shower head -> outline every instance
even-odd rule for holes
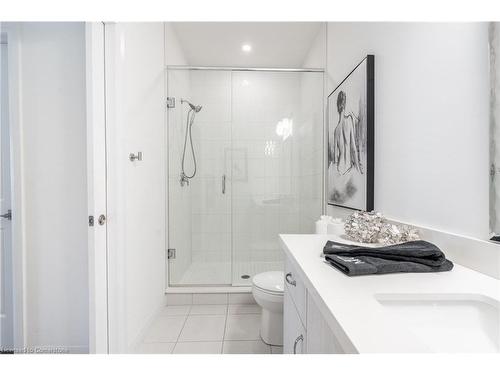
[[[202,107],[203,106],[196,106],[191,103],[187,100],[183,99],[181,99],[181,103],[187,103],[193,111],[197,113],[201,111]]]

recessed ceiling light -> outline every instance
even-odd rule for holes
[[[241,48],[243,52],[250,52],[252,50],[252,46],[249,44],[243,44]]]

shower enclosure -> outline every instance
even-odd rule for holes
[[[283,263],[278,233],[313,233],[315,221],[322,211],[323,199],[323,71],[311,69],[270,69],[177,67],[169,66],[168,71],[168,211],[169,249],[168,286],[250,286],[252,275],[269,270],[283,270]],[[186,136],[189,105],[181,98],[202,107],[191,126],[193,148],[196,159],[196,175],[186,183],[182,175],[182,158]],[[191,150],[188,143],[184,162],[185,174],[191,175],[195,168]]]

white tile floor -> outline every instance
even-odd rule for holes
[[[166,306],[148,329],[142,343],[136,348],[135,353],[165,354],[282,354],[282,347],[266,345],[260,338],[259,332],[261,311],[259,305],[249,304],[244,305],[230,304],[194,304],[187,305]]]

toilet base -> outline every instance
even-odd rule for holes
[[[261,322],[261,328],[260,332],[262,340],[268,345],[283,346],[283,312],[272,312],[266,309],[262,309]]]

